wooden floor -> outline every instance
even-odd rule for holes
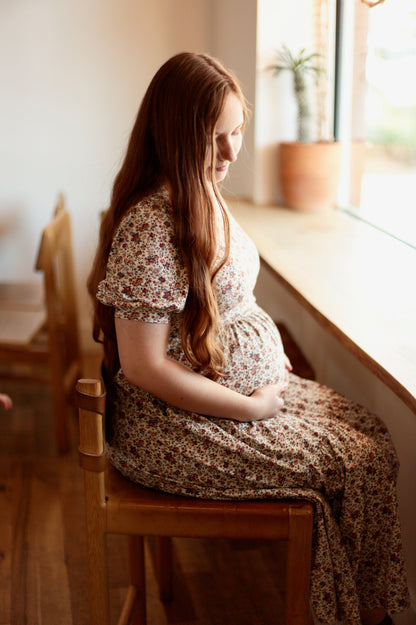
[[[69,415],[72,441],[72,450],[64,456],[57,455],[54,438],[50,395],[47,388],[31,384],[3,382],[0,390],[11,395],[14,401],[14,409],[8,413],[0,408],[0,625],[88,625],[88,614],[82,488],[81,476],[77,463],[77,424],[75,415]],[[148,610],[148,625],[279,625],[284,622],[282,577],[285,557],[283,544],[175,539],[175,599],[167,605],[159,601],[150,558],[147,558]],[[110,556],[111,600],[115,612],[124,596],[126,582],[126,562],[125,537],[108,538]],[[89,363],[86,376],[96,373],[96,363]]]

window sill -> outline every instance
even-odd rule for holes
[[[416,290],[412,285],[416,275],[416,251],[366,223],[335,210],[322,213],[301,212],[273,206],[259,206],[245,201],[232,199],[228,201],[231,212],[256,245],[262,260],[275,276],[313,317],[363,364],[394,392],[409,407],[416,413]]]

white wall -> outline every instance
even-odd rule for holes
[[[99,212],[108,205],[111,185],[120,163],[138,106],[149,81],[159,66],[172,54],[186,49],[198,51],[209,49],[209,2],[204,0],[79,0],[21,0],[0,4],[0,83],[2,87],[0,102],[0,224],[10,221],[8,231],[1,236],[0,259],[0,280],[31,279],[41,229],[50,219],[58,191],[64,191],[72,218],[76,267],[81,312],[83,345],[88,345],[90,336],[89,305],[84,284],[95,246]]]
[[[285,71],[277,78],[265,69],[275,61],[275,52],[285,43],[293,52],[299,52],[303,47],[311,51],[313,44],[312,11],[312,0],[297,0],[293,2],[276,2],[276,0],[258,0],[257,32],[257,80],[255,114],[255,177],[253,191],[253,200],[258,203],[278,203],[281,199],[277,179],[277,145],[279,141],[296,140],[296,107],[290,73]]]
[[[249,107],[253,115],[245,133],[243,148],[236,163],[230,169],[230,175],[225,183],[228,193],[234,193],[240,197],[253,199],[255,161],[253,157],[255,151],[255,122],[254,111],[256,95],[256,58],[257,36],[257,0],[215,0],[211,3],[214,8],[213,13],[212,45],[213,53],[222,60],[225,65],[233,70],[239,80]]]

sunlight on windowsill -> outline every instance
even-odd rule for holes
[[[363,174],[360,193],[360,207],[342,207],[346,212],[366,222],[409,245],[416,249],[416,210],[414,210],[416,182],[416,169],[404,166],[400,168],[391,168],[387,171],[370,171]]]
[[[323,212],[298,211],[272,206],[261,206],[238,200],[230,200],[228,204],[233,215],[255,243],[262,259],[274,275],[314,318],[361,362],[398,395],[416,413],[416,334],[413,329],[416,316],[416,293],[411,283],[416,273],[416,251],[411,247],[363,222],[335,209]]]

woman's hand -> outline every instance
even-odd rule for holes
[[[277,416],[284,404],[283,396],[289,384],[281,382],[275,385],[269,385],[256,390],[252,393],[251,398],[254,404],[253,416],[250,420],[261,420],[271,418]]]

